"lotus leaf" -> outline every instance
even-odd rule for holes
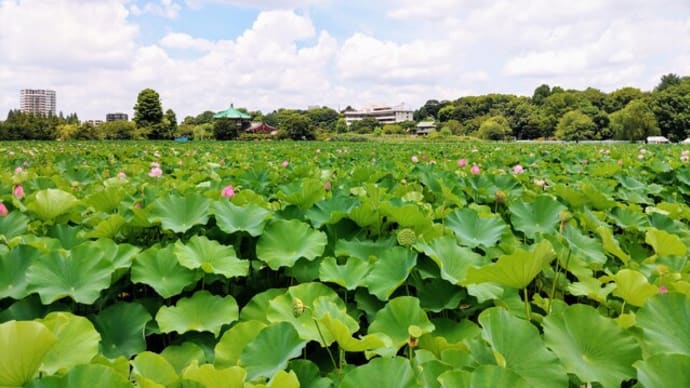
[[[174,245],[170,245],[164,248],[154,246],[139,254],[134,261],[131,267],[131,278],[132,282],[146,284],[150,286],[159,294],[164,298],[168,298],[178,294],[187,286],[197,281],[200,277],[196,272],[183,267],[179,263],[174,254]]]
[[[57,189],[47,189],[36,192],[32,199],[27,202],[27,208],[38,216],[42,221],[53,221],[58,217],[70,211],[79,201],[75,196],[67,192]]]
[[[360,352],[385,347],[385,340],[376,334],[370,334],[358,339],[352,337],[352,333],[349,327],[342,320],[332,317],[330,313],[326,313],[318,319],[319,324],[334,338],[340,348],[348,352]]]
[[[439,375],[437,379],[440,384],[442,388],[471,388],[471,380],[472,376],[470,372],[463,370],[459,370],[455,369],[443,373]],[[513,373],[513,377],[516,377],[519,381],[519,377]]]
[[[546,348],[537,329],[528,322],[513,316],[504,309],[495,307],[483,311],[479,317],[479,321],[482,326],[482,336],[490,345],[494,353],[497,365],[513,372],[518,375],[533,387],[544,387],[567,386],[568,382],[565,371],[555,355]],[[526,353],[530,357],[525,357]]]
[[[57,372],[64,372],[77,365],[89,363],[99,352],[99,345],[101,337],[92,324],[88,319],[68,313],[62,312],[52,312],[39,322],[42,323],[51,330],[58,340],[45,356],[41,368],[41,372],[51,375]]]
[[[33,321],[10,321],[0,324],[0,361],[0,386],[7,387],[19,387],[29,382],[38,371],[43,359],[53,346],[57,340],[56,336],[44,324]]]
[[[455,238],[445,236],[433,240],[429,243],[424,242],[416,245],[417,249],[421,250],[437,264],[441,272],[441,277],[451,283],[455,284],[459,284],[465,280],[469,267],[480,267],[486,263],[487,259],[467,248],[459,246]]]
[[[605,387],[619,387],[621,382],[635,377],[635,372],[632,366],[633,362],[641,358],[641,350],[633,337],[618,326],[613,320],[603,317],[593,308],[586,305],[578,304],[566,307],[563,313],[557,314],[551,314],[544,319],[543,326],[545,343],[557,355],[568,372],[574,374],[584,383],[598,382]]]
[[[599,226],[596,230],[602,240],[602,245],[605,252],[613,255],[619,259],[626,265],[630,259],[630,255],[621,249],[619,242],[615,238],[611,230],[604,226]]]
[[[357,258],[368,262],[371,256],[377,257],[395,245],[395,239],[385,239],[376,241],[355,239],[350,241],[341,239],[336,242],[335,252],[336,256],[340,257],[344,256]]]
[[[420,306],[420,302],[416,297],[402,296],[390,300],[383,309],[379,310],[369,328],[369,334],[380,333],[388,337],[393,341],[392,346],[396,350],[406,343],[410,337],[409,328],[416,325],[421,331],[421,335],[432,332],[435,327],[428,318],[425,311]]]
[[[635,306],[641,306],[645,303],[647,299],[657,294],[658,292],[658,287],[648,283],[647,279],[643,274],[638,271],[627,269],[621,269],[613,278],[617,287],[613,291],[613,295],[620,297],[629,303]]]
[[[243,307],[240,313],[240,321],[247,321],[254,320],[269,324],[270,322],[267,318],[267,313],[270,307],[268,302],[272,299],[285,293],[287,289],[279,288],[273,288],[254,295],[250,301]]]
[[[619,208],[612,209],[609,217],[619,226],[624,229],[634,229],[641,230],[645,227],[649,225],[648,218],[644,214],[635,211],[629,208],[621,207],[617,207]]]
[[[245,346],[240,356],[240,364],[245,366],[247,370],[247,379],[251,381],[261,377],[268,378],[272,378],[278,371],[286,368],[289,360],[299,356],[306,343],[290,323],[284,322],[273,324],[262,329],[254,339]]]
[[[80,303],[91,304],[100,296],[100,292],[111,285],[111,275],[114,271],[113,265],[108,259],[103,257],[103,252],[99,252],[96,246],[77,250],[76,246],[74,251],[69,251],[64,255],[57,251],[52,251],[47,254],[40,256],[28,270],[27,275],[30,291],[38,293],[43,304],[49,304],[64,297],[69,297]]]
[[[120,206],[126,195],[126,194],[123,188],[118,186],[109,186],[94,192],[84,199],[84,202],[98,211],[105,212],[110,212]]]
[[[5,242],[10,240],[15,237],[20,236],[26,232],[29,221],[29,217],[18,211],[14,211],[3,217],[0,217],[0,242],[3,238]]]
[[[114,214],[105,219],[97,224],[92,231],[86,234],[86,237],[91,238],[111,238],[115,237],[126,223],[125,218],[119,214]]]
[[[353,257],[348,258],[343,265],[338,265],[336,259],[331,257],[326,257],[321,263],[319,270],[319,280],[326,282],[333,282],[348,290],[353,290],[362,285],[370,271],[370,266],[369,262]]]
[[[28,388],[76,388],[93,386],[94,382],[98,382],[99,386],[111,388],[131,388],[131,385],[126,377],[119,374],[113,369],[105,365],[93,364],[87,364],[83,365],[79,365],[69,370],[67,374],[59,377],[53,376],[34,381],[26,386]]]
[[[307,388],[329,388],[333,386],[333,382],[329,379],[325,377],[321,377],[319,367],[309,360],[297,359],[289,362],[289,370],[295,373],[302,387]]]
[[[647,300],[646,304],[638,310],[636,319],[638,327],[642,329],[642,338],[647,347],[648,351],[652,354],[665,353],[676,353],[690,355],[690,331],[688,331],[688,322],[690,322],[690,299],[684,295],[676,293],[660,294]]]
[[[268,388],[300,388],[300,382],[296,374],[292,371],[288,372],[281,370],[280,369],[273,377],[265,387]],[[261,385],[257,386],[257,388],[261,387]]]
[[[366,387],[389,388],[413,388],[417,387],[415,372],[407,359],[400,357],[387,358],[387,357],[372,359],[369,363],[358,367],[345,374],[339,388],[357,388]]]
[[[227,201],[221,201],[213,203],[213,211],[218,227],[223,231],[230,234],[240,231],[244,231],[255,237],[262,234],[266,223],[271,216],[271,212],[259,206],[251,204],[244,206],[237,206],[231,202]]]
[[[152,318],[146,309],[139,303],[118,303],[108,307],[95,316],[92,320],[95,327],[101,335],[102,339],[101,344],[101,353],[107,357],[112,358],[120,356],[130,357],[147,349],[144,336],[144,330],[147,324]]]
[[[175,306],[167,307],[161,307],[155,317],[160,329],[164,333],[177,332],[181,334],[189,331],[212,332],[216,338],[220,333],[222,326],[234,322],[238,317],[238,307],[237,303],[233,297],[229,295],[222,297],[213,295],[207,291],[203,290],[195,293],[192,297],[180,299]]]
[[[176,233],[184,233],[195,225],[205,225],[209,218],[209,211],[210,201],[206,198],[196,194],[181,196],[173,194],[169,194],[155,200],[149,213],[148,222],[160,222],[163,228],[170,230]]]
[[[645,238],[645,242],[653,248],[657,255],[661,256],[674,255],[681,256],[687,253],[687,246],[682,242],[678,236],[669,233],[665,231],[654,228],[649,228],[646,233]]]
[[[635,362],[635,366],[637,370],[637,379],[644,387],[653,388],[663,388],[673,386],[682,387],[686,387],[690,386],[690,355],[684,354],[657,354],[642,361]]]
[[[446,226],[450,228],[454,233],[461,245],[471,248],[480,247],[493,247],[500,240],[501,236],[507,227],[504,221],[498,217],[482,218],[475,211],[467,208],[457,210],[446,217]]]
[[[132,372],[141,385],[141,381],[148,381],[165,386],[170,386],[177,383],[179,377],[174,367],[161,355],[147,351],[138,354],[131,362],[133,368]]]
[[[470,388],[490,387],[501,388],[524,388],[533,387],[533,385],[512,370],[493,365],[481,365],[471,373]],[[554,387],[559,385],[550,385]],[[561,385],[565,387],[566,385]]]
[[[204,364],[200,366],[194,362],[186,368],[182,376],[182,386],[186,386],[186,383],[190,381],[196,383],[201,387],[210,388],[244,387],[244,383],[247,372],[244,368],[237,366],[223,369],[219,369],[210,364]]]
[[[214,364],[216,367],[223,368],[238,365],[241,354],[246,345],[254,339],[262,329],[268,326],[264,323],[259,321],[243,321],[237,323],[224,333],[218,342],[214,350],[215,357]]]
[[[516,202],[510,205],[509,209],[512,214],[511,220],[515,229],[521,231],[529,238],[535,239],[538,234],[548,234],[553,233],[560,220],[560,213],[567,208],[561,204],[557,200],[545,195],[540,195],[532,203],[526,202]]]
[[[305,217],[309,219],[314,227],[320,228],[323,225],[336,223],[349,214],[352,209],[360,203],[354,198],[342,196],[335,196],[333,197],[316,203],[314,207],[309,208],[305,213]]]
[[[160,354],[174,367],[178,374],[180,374],[186,366],[191,364],[194,360],[198,363],[203,363],[207,360],[203,349],[197,345],[191,342],[185,342],[180,345],[172,345],[165,348]]]
[[[26,276],[27,269],[41,256],[41,252],[30,246],[20,244],[7,253],[0,254],[0,299],[9,297],[18,300],[26,297],[29,293],[27,289],[28,283]]]
[[[595,264],[599,266],[605,264],[607,259],[604,252],[601,242],[593,238],[584,235],[576,228],[568,225],[565,229],[563,234],[571,250],[572,255],[582,260],[589,265]]]
[[[403,284],[416,264],[417,260],[417,253],[411,250],[396,246],[381,254],[371,267],[371,269],[364,282],[370,293],[374,295],[382,301],[387,300],[390,295],[399,287]]]
[[[607,297],[616,287],[615,283],[604,284],[598,279],[591,277],[585,277],[581,281],[572,283],[566,288],[572,295],[579,296],[584,296],[601,303],[606,303]]]
[[[307,179],[299,179],[295,180],[290,183],[280,186],[277,196],[280,200],[292,205],[298,206],[303,209],[309,209],[317,202],[323,198],[324,194],[324,190],[323,183],[317,179],[305,178]]]
[[[547,239],[542,241],[534,245],[532,251],[526,251],[521,249],[517,249],[512,254],[500,256],[496,263],[477,268],[472,267],[468,269],[467,276],[464,284],[469,284],[487,282],[494,282],[506,286],[518,289],[525,288],[555,257],[555,253],[552,246]]]
[[[281,267],[292,267],[302,256],[308,260],[313,260],[324,252],[325,247],[327,243],[327,237],[325,233],[314,230],[304,223],[297,220],[277,220],[268,225],[268,226],[257,242],[256,251],[257,257],[266,263],[271,269],[276,270]]]
[[[189,269],[195,269],[199,268],[207,273],[222,275],[227,278],[246,276],[249,269],[249,261],[239,259],[236,255],[233,247],[220,244],[216,241],[210,240],[204,236],[194,236],[185,244],[178,240],[175,244],[174,252],[180,264]]]

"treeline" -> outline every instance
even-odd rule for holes
[[[414,121],[381,126],[374,118],[365,119],[346,125],[343,113],[328,107],[314,107],[304,110],[282,109],[268,113],[238,109],[252,117],[249,121],[238,122],[228,119],[214,119],[215,112],[206,111],[194,116],[187,116],[178,124],[175,112],[170,109],[164,111],[158,93],[152,89],[144,89],[139,94],[134,109],[134,120],[108,122],[95,126],[87,122],[81,123],[75,114],[46,117],[11,111],[4,122],[0,122],[0,140],[98,140],[121,139],[171,139],[183,136],[196,140],[249,140],[266,135],[253,135],[245,132],[249,122],[264,122],[278,129],[272,138],[284,139],[309,140],[349,132],[363,134],[403,134],[412,132],[418,121],[436,121],[437,135],[453,135],[470,136],[490,140],[554,138],[565,140],[604,140],[608,139],[641,140],[654,135],[666,136],[673,141],[683,140],[690,135],[690,78],[667,73],[652,91],[645,91],[632,87],[624,87],[608,93],[592,88],[581,90],[564,89],[558,86],[540,85],[530,97],[505,94],[492,94],[462,97],[452,101],[429,100],[413,113]]]

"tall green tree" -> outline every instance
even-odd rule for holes
[[[287,132],[289,137],[294,140],[313,140],[315,137],[314,132],[309,120],[306,116],[296,112],[293,112],[282,121],[281,128]]]
[[[662,76],[659,84],[655,87],[654,91],[663,91],[669,87],[679,85],[682,81],[681,77],[674,73],[670,73]]]
[[[213,132],[216,140],[233,140],[239,137],[240,132],[241,128],[241,123],[238,123],[236,120],[227,118],[220,118],[214,120],[213,127]]]
[[[596,125],[590,117],[578,110],[574,110],[566,113],[559,121],[555,134],[558,139],[572,141],[589,140],[595,138]]]
[[[649,136],[659,135],[660,131],[655,116],[647,102],[639,100],[634,100],[627,104],[625,108],[611,114],[611,126],[617,139],[624,140],[642,140]]]
[[[164,139],[173,139],[177,131],[178,125],[175,112],[171,109],[166,109],[162,123],[162,127],[161,138]]]
[[[504,116],[494,116],[487,119],[481,124],[477,133],[477,137],[487,140],[504,140],[510,137],[511,131],[508,121]]]
[[[690,128],[690,80],[684,81],[677,85],[668,87],[652,94],[651,107],[655,115],[662,135],[667,137],[672,140],[679,141],[684,139],[688,136]]]
[[[133,120],[138,128],[148,128],[158,124],[161,124],[163,119],[163,111],[159,95],[155,90],[148,88],[141,91],[138,95],[137,101],[134,107],[134,115]]]

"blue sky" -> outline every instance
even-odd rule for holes
[[[220,110],[231,104],[265,112],[280,108],[305,108],[313,104],[335,107],[406,103],[413,110],[429,99],[453,99],[466,95],[494,92],[528,95],[541,83],[579,89],[591,86],[607,92],[626,85],[650,90],[666,72],[690,76],[690,2],[684,0],[489,0],[351,0],[0,0],[0,117],[18,106],[20,88],[47,88],[57,90],[59,111],[77,113],[81,119],[101,119],[110,111],[131,112],[139,91],[150,86],[160,93],[164,108],[174,109],[180,118],[209,110]]]

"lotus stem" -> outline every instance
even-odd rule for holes
[[[524,288],[523,289],[523,294],[525,309],[527,320],[531,322],[531,315],[528,298],[527,287],[526,287]]]
[[[338,370],[339,375],[341,371],[341,370],[338,366],[332,353],[326,342],[319,325],[317,320],[312,318],[315,324],[321,340],[323,345],[325,348],[330,358],[333,365],[334,369]]]
[[[554,278],[550,295],[547,309],[547,313],[551,313],[552,302],[555,296],[555,292],[559,277],[560,271],[559,266],[559,262],[560,261],[556,260],[556,272]],[[569,263],[571,252],[570,248],[566,259],[565,269],[566,271],[569,264]]]

